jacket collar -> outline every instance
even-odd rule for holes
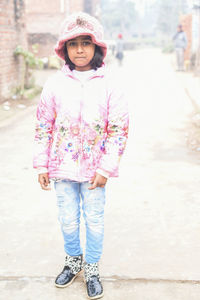
[[[96,70],[95,71],[93,75],[90,79],[98,77],[104,77],[105,69],[105,65],[103,62],[103,65],[101,67]],[[70,77],[74,79],[78,79],[74,76],[73,72],[72,72],[67,64],[66,64],[61,68],[61,72],[65,74],[65,75]]]

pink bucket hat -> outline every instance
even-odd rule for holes
[[[77,37],[81,35],[86,35],[91,37],[93,43],[101,47],[103,53],[103,57],[105,58],[107,51],[107,46],[105,42],[103,40],[103,28],[97,19],[93,17],[86,13],[80,12],[79,13],[75,13],[66,18],[62,25],[61,32],[60,36],[55,48],[55,51],[58,56],[64,60],[65,60],[64,50],[65,42],[69,40]]]

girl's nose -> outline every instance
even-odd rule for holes
[[[77,47],[77,51],[78,53],[82,53],[83,51],[82,45],[80,44],[78,44]]]

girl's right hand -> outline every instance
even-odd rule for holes
[[[40,184],[42,189],[45,190],[51,190],[50,183],[48,175],[48,173],[42,173],[44,174],[39,174],[38,177],[38,181]]]
[[[94,188],[99,187],[104,188],[106,184],[107,180],[107,178],[97,173],[95,175],[89,182],[91,185],[88,189],[91,190],[96,189]]]

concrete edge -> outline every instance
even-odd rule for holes
[[[200,285],[200,280],[188,280],[170,279],[150,278],[136,278],[122,277],[118,276],[104,277],[103,276],[101,277],[103,281],[112,282],[122,281],[131,282],[135,282],[148,283],[146,282],[153,283],[167,283],[186,284],[196,284]],[[5,281],[36,281],[38,282],[51,281],[55,279],[55,276],[0,276],[0,282]]]

